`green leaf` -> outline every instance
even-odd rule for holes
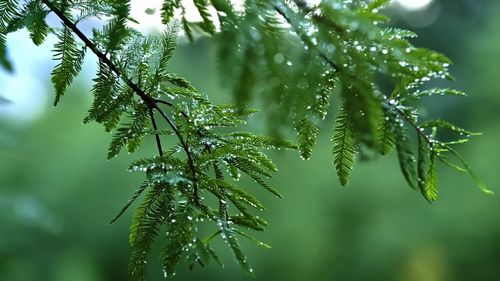
[[[467,170],[449,161],[444,158],[444,156],[440,155],[439,158],[439,160],[448,166],[454,169],[459,172],[463,173],[467,173]]]
[[[423,196],[428,200],[425,188],[426,186],[426,176],[429,164],[429,159],[428,161],[429,155],[429,148],[425,138],[423,137],[424,136],[418,135],[418,151],[417,170],[418,174],[417,181],[418,186]]]
[[[226,190],[227,190],[232,201],[240,201],[245,203],[255,208],[260,210],[264,210],[265,208],[261,202],[253,196],[248,193],[245,191],[223,180],[217,180],[216,182],[217,186],[221,187]]]
[[[462,157],[460,154],[450,147],[446,146],[447,149],[457,158],[464,168],[464,169],[472,180],[474,181],[476,185],[480,190],[486,194],[491,195],[495,194],[470,167]]]
[[[234,229],[235,232],[248,239],[253,242],[257,245],[264,248],[269,249],[273,248],[269,245],[261,241],[260,241],[253,237],[240,230],[236,229]]]
[[[415,164],[416,160],[414,154],[410,140],[408,136],[405,131],[402,121],[396,121],[395,120],[396,124],[392,124],[393,128],[392,129],[395,136],[397,140],[395,145],[398,156],[400,167],[404,177],[407,182],[412,189],[417,189],[417,182],[418,184],[417,174],[415,170]]]
[[[249,273],[253,275],[253,271],[248,264],[246,255],[243,252],[235,235],[235,229],[229,226],[227,222],[223,221],[219,221],[219,225],[221,232],[221,236],[225,242],[227,242],[231,249],[237,261],[244,270]]]
[[[447,95],[458,96],[465,96],[467,95],[463,92],[457,90],[449,89],[438,88],[435,88],[431,89],[422,91],[418,91],[413,94],[415,97],[434,96],[438,95],[441,96]]]
[[[420,127],[425,128],[430,128],[434,127],[447,129],[462,135],[473,136],[477,136],[482,134],[480,133],[474,133],[456,126],[453,124],[447,121],[440,119],[433,119],[425,121],[421,125],[420,123]]]
[[[382,8],[386,6],[390,3],[390,0],[374,0],[370,1],[366,9],[372,11],[374,9],[378,9]]]
[[[117,219],[121,217],[123,214],[130,206],[142,193],[146,188],[150,186],[149,182],[145,181],[145,182],[140,185],[140,186],[133,194],[126,204],[118,213],[114,218],[109,221],[109,225],[110,224],[114,223]]]

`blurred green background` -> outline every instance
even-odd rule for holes
[[[350,185],[340,189],[329,155],[329,140],[333,120],[326,119],[319,143],[310,161],[302,161],[295,153],[276,153],[272,155],[280,169],[274,181],[286,198],[282,200],[274,199],[249,183],[269,208],[263,215],[271,226],[264,232],[255,235],[274,247],[270,250],[259,249],[248,243],[243,243],[256,274],[255,278],[246,276],[232,260],[231,254],[220,242],[218,246],[227,267],[221,271],[215,264],[190,272],[183,267],[173,280],[356,280],[444,281],[449,280],[500,280],[500,195],[488,197],[480,192],[467,177],[443,167],[439,171],[440,199],[431,205],[405,184],[394,156],[361,163],[355,167]],[[44,108],[38,116],[27,121],[4,114],[0,116],[0,280],[13,281],[37,280],[72,281],[128,280],[127,267],[129,254],[128,229],[132,214],[131,210],[115,224],[107,226],[107,221],[120,209],[141,181],[141,176],[126,171],[127,163],[143,154],[151,154],[154,145],[147,145],[136,155],[124,154],[112,161],[105,161],[105,154],[110,138],[98,125],[80,125],[90,104],[89,89],[89,75],[83,75],[56,109],[50,105],[51,96],[41,100]],[[458,81],[452,84],[445,84],[469,93],[469,98],[431,99],[426,106],[429,112],[484,134],[461,148],[461,152],[483,179],[498,193],[500,158],[500,99],[498,83],[500,76],[500,5],[498,1],[456,0],[435,1],[424,11],[407,11],[395,8],[389,11],[395,25],[404,26],[417,32],[420,37],[414,42],[418,46],[431,48],[445,53],[456,63],[451,69]],[[184,75],[216,100],[227,101],[231,99],[228,91],[220,88],[213,47],[209,40],[201,40],[193,45],[182,45],[177,49],[172,69]],[[32,61],[25,56],[33,75],[44,81],[43,87],[34,87],[32,91],[49,91],[50,56],[47,51],[44,61]],[[158,253],[151,256],[151,280],[162,280]],[[0,95],[19,88],[0,83]],[[251,129],[263,128],[261,121],[248,124]],[[28,115],[30,108],[21,108],[20,116]],[[0,108],[14,107],[16,104],[0,103]]]

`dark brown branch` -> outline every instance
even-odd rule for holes
[[[193,183],[195,203],[198,207],[200,205],[199,198],[198,190],[197,179],[196,169],[194,164],[194,160],[189,150],[189,147],[187,142],[185,141],[180,132],[175,124],[165,112],[158,107],[156,107],[156,108],[160,114],[167,122],[177,136],[187,156],[188,165],[191,171],[191,172],[193,179]]]
[[[145,102],[152,102],[152,98],[146,95],[146,93],[136,84],[131,80],[121,74],[121,72],[115,64],[103,53],[99,50],[93,42],[84,34],[67,16],[50,1],[46,0],[41,0],[47,7],[59,17],[66,27],[70,28],[84,43],[86,47],[90,49],[94,54],[116,74]]]
[[[155,138],[158,150],[160,157],[163,157],[163,151],[160,137],[158,133],[158,127],[155,120],[154,113],[152,108],[149,108],[149,113],[153,128],[155,131]]]
[[[285,19],[289,25],[293,28],[295,32],[301,39],[305,45],[311,49],[314,49],[323,60],[333,68],[336,72],[340,72],[341,69],[339,65],[338,65],[328,57],[325,53],[320,50],[305,37],[303,31],[299,29],[295,26],[290,18],[283,9],[283,8],[277,5],[274,6],[275,11]]]

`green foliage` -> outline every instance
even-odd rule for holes
[[[438,160],[456,170],[469,175],[480,189],[487,193],[492,193],[452,147],[468,141],[475,134],[441,119],[418,121],[422,116],[415,105],[422,97],[447,95],[462,96],[462,92],[449,89],[425,88],[424,84],[432,79],[452,79],[448,69],[451,61],[442,54],[413,46],[409,40],[417,35],[411,32],[387,26],[388,18],[379,12],[390,1],[323,1],[316,5],[300,0],[245,1],[244,10],[235,10],[228,0],[193,0],[202,22],[190,22],[186,17],[186,8],[181,1],[164,1],[161,10],[165,31],[161,36],[147,36],[131,28],[130,1],[48,1],[30,1],[22,8],[17,1],[0,0],[0,64],[7,69],[11,69],[6,53],[6,34],[27,27],[34,44],[41,45],[49,32],[55,32],[58,41],[54,48],[54,57],[58,62],[52,73],[57,103],[80,70],[86,50],[98,57],[99,68],[92,85],[93,102],[83,122],[98,122],[113,135],[107,157],[116,157],[125,146],[130,154],[140,148],[147,136],[155,139],[158,155],[136,160],[129,170],[144,173],[146,179],[112,221],[116,221],[142,193],[146,193],[134,216],[130,236],[132,251],[129,270],[137,280],[146,280],[146,266],[153,242],[160,235],[165,242],[162,256],[164,277],[173,276],[179,264],[184,258],[191,269],[197,264],[204,266],[211,260],[221,263],[210,242],[221,237],[245,272],[253,273],[237,238],[247,238],[261,246],[268,246],[247,234],[241,229],[263,230],[268,223],[254,213],[265,209],[263,204],[245,189],[237,185],[241,172],[275,196],[281,197],[281,193],[266,182],[278,169],[263,151],[285,149],[299,150],[303,159],[311,156],[323,122],[335,122],[332,144],[333,162],[342,186],[346,185],[358,154],[362,160],[369,151],[387,155],[395,148],[403,175],[410,186],[420,191],[428,201],[436,201],[438,194],[436,166]],[[218,51],[225,84],[233,89],[236,105],[216,105],[184,78],[169,71],[168,65],[177,44],[178,24],[191,42],[200,35],[212,36],[219,44]],[[257,96],[277,139],[238,130],[255,111],[249,109]],[[89,19],[98,19],[91,39],[81,32],[76,23]],[[62,27],[49,27],[44,20],[51,11],[62,21]],[[287,125],[297,132],[297,145],[285,139]],[[335,108],[330,103],[334,94],[341,105],[335,118],[326,118]],[[459,135],[458,139],[440,138],[443,128]],[[383,90],[378,81],[385,81],[394,87],[391,91]],[[447,155],[455,156],[459,164],[448,161]],[[173,140],[167,150],[165,138]],[[180,14],[180,25],[174,18]]]

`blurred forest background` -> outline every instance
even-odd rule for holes
[[[206,268],[189,272],[184,266],[173,280],[287,280],[292,281],[315,280],[389,280],[418,281],[500,280],[500,197],[499,192],[500,142],[500,87],[500,2],[492,0],[435,0],[425,9],[414,11],[395,6],[387,11],[393,19],[392,24],[408,28],[419,33],[414,45],[442,51],[455,62],[451,70],[457,79],[455,83],[438,82],[470,93],[468,98],[437,98],[425,106],[431,115],[436,114],[468,129],[485,133],[461,148],[463,155],[498,195],[489,197],[480,192],[468,178],[446,168],[439,169],[440,199],[431,205],[404,183],[395,155],[356,165],[348,188],[340,188],[329,154],[329,141],[333,120],[326,119],[319,144],[309,161],[300,160],[297,153],[274,153],[273,158],[281,169],[273,181],[286,198],[279,201],[264,193],[261,197],[269,210],[262,214],[270,222],[270,228],[256,236],[274,247],[270,250],[259,249],[244,243],[257,278],[247,276],[232,259],[230,251],[220,246],[226,266],[222,271],[213,263]],[[91,60],[70,93],[57,108],[51,107],[52,91],[49,76],[52,64],[49,43],[42,48],[33,47],[26,33],[9,37],[11,52],[17,71],[13,76],[0,71],[0,95],[11,101],[0,99],[0,280],[13,281],[37,280],[72,281],[128,280],[127,267],[129,255],[128,232],[132,211],[110,227],[107,222],[122,206],[141,181],[141,176],[126,171],[129,162],[147,151],[132,155],[124,154],[112,161],[105,161],[106,149],[111,137],[96,125],[80,125],[90,104],[89,77],[95,67]],[[231,101],[230,93],[219,85],[224,73],[218,73],[213,41],[203,38],[194,44],[181,45],[176,52],[172,70],[182,74],[217,101]],[[152,253],[150,280],[162,280],[158,253]],[[265,130],[264,120],[257,118],[248,124],[250,130]],[[259,188],[249,182],[248,188]]]

